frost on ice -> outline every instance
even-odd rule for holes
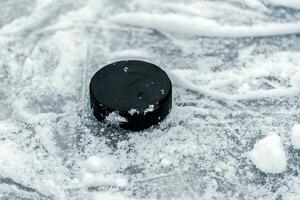
[[[286,168],[287,163],[283,145],[282,145],[280,137],[276,135],[272,135],[264,138],[259,141],[255,144],[253,149],[249,152],[249,156],[251,160],[257,168],[266,173],[279,173],[283,172]]]

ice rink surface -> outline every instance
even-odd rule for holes
[[[47,200],[91,199],[100,200],[237,199],[300,199],[300,151],[293,147],[290,139],[292,127],[300,122],[300,6],[299,0],[230,0],[224,1],[158,0],[91,0],[87,1],[59,0],[0,0],[0,199]],[[160,125],[141,132],[131,133],[106,127],[96,122],[90,112],[88,85],[93,74],[106,64],[123,59],[140,59],[155,63],[168,72],[174,85],[173,110],[169,117]],[[275,145],[267,150],[272,153],[272,147],[281,157],[279,170],[270,170],[271,156],[264,159],[254,157],[260,154],[264,144]],[[266,140],[259,141],[264,137],[275,138],[275,142]]]

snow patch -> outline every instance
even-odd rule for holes
[[[215,21],[208,19],[200,17],[191,17],[175,14],[155,14],[143,12],[137,12],[133,13],[123,13],[115,15],[110,20],[117,23],[136,26],[150,28],[158,30],[164,32],[169,32],[185,34],[189,34],[201,36],[212,37],[257,37],[268,36],[283,35],[299,33],[300,31],[300,22],[272,23],[261,24],[251,25],[242,25],[238,26],[232,25],[222,25]]]
[[[290,80],[290,82],[293,87],[300,88],[300,71],[299,71],[293,75]]]
[[[134,200],[131,198],[129,198],[124,195],[123,195],[120,193],[103,192],[102,192],[97,192],[93,194],[93,199],[98,200]]]
[[[285,154],[284,149],[279,136],[275,135],[271,135],[264,138],[259,141],[255,144],[253,149],[249,152],[249,157],[256,167],[260,170],[266,173],[279,173],[283,172],[286,168],[287,163]]]
[[[83,169],[84,171],[93,172],[97,172],[101,171],[104,172],[109,171],[113,169],[114,169],[114,162],[112,158],[108,158],[104,155],[93,155],[86,159],[82,164]]]
[[[160,162],[163,167],[169,167],[172,163],[169,159],[165,158],[163,158]]]
[[[300,124],[296,124],[292,127],[291,134],[291,142],[294,147],[294,148],[299,149],[300,149]]]
[[[0,121],[0,136],[3,135],[9,134],[15,132],[17,132],[19,130],[15,123],[14,123],[10,120],[3,120],[5,121]]]
[[[117,160],[113,157],[106,154],[100,154],[92,155],[82,162],[81,166],[82,176],[82,181],[81,181],[84,187],[98,187],[105,186],[122,187],[126,187],[128,183],[128,182],[127,178],[123,175],[117,172],[118,170],[117,164]]]
[[[139,59],[146,59],[151,57],[151,54],[148,52],[142,49],[127,49],[123,50],[120,50],[111,52],[111,59],[114,60],[118,60]]]
[[[111,175],[107,175],[91,173],[88,173],[84,174],[82,181],[85,187],[93,187],[108,186],[125,187],[128,183],[127,179],[122,175],[121,174],[117,175],[118,174]]]

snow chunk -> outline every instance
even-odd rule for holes
[[[146,110],[145,108],[144,114],[148,113],[149,112],[153,112],[155,110],[155,106],[151,104],[151,106],[150,104]]]
[[[286,163],[287,163],[285,154],[284,149],[279,136],[275,135],[271,135],[264,138],[255,144],[253,150],[249,152],[249,156],[251,160],[255,165],[258,169],[266,173],[279,173],[283,172],[286,168]]]
[[[109,124],[117,126],[122,123],[125,122],[127,122],[127,119],[121,116],[117,113],[115,112],[113,112],[109,114],[105,119],[105,121]]]
[[[300,149],[300,124],[297,124],[293,126],[291,134],[291,142],[293,146],[297,149]]]
[[[133,108],[128,111],[128,112],[130,115],[139,114],[139,111],[136,109]]]

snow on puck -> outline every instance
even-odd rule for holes
[[[100,69],[92,78],[90,84],[90,97],[92,112],[98,121],[119,126],[124,129],[136,131],[148,128],[159,123],[161,121],[169,114],[172,104],[172,84],[167,74],[157,66],[147,62],[135,60],[126,60],[110,64]]]

